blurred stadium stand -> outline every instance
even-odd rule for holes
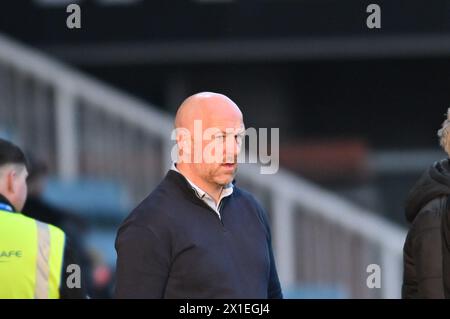
[[[427,0],[378,0],[382,10],[382,29],[370,30],[365,27],[367,1],[289,0],[152,0],[79,0],[82,10],[82,30],[68,30],[65,26],[67,0],[5,1],[0,12],[0,31],[35,48],[30,50],[3,36],[0,47],[0,134],[29,147],[48,162],[54,175],[46,194],[54,203],[68,205],[89,216],[94,228],[88,239],[112,263],[115,257],[112,242],[119,219],[154,187],[169,164],[171,115],[184,97],[200,90],[220,91],[236,99],[244,111],[247,127],[280,127],[280,161],[284,170],[275,176],[260,176],[253,167],[242,167],[237,183],[252,190],[267,207],[272,219],[275,247],[281,275],[287,297],[336,298],[399,297],[401,276],[400,261],[404,230],[403,202],[409,188],[427,166],[446,155],[438,147],[435,133],[447,108],[450,82],[450,0],[434,0],[432,7]],[[383,289],[367,289],[365,267],[372,262],[383,266]],[[48,58],[47,54],[126,91],[127,95]]]
[[[84,178],[80,176],[76,180],[70,181],[66,181],[56,178],[52,178],[47,184],[45,192],[43,196],[49,202],[57,206],[67,205],[77,212],[85,218],[95,221],[112,222],[122,221],[125,217],[132,203],[127,192],[122,186],[121,182],[110,181],[88,178]]]
[[[6,36],[0,35],[0,130],[25,148],[33,151],[47,160],[54,176],[46,195],[55,202],[80,211],[105,224],[90,236],[91,244],[107,254],[106,259],[113,262],[113,235],[119,218],[141,200],[158,182],[170,164],[172,117],[156,107],[117,90],[50,58],[46,55],[17,43]],[[402,269],[402,247],[405,235],[404,230],[376,214],[283,169],[274,175],[260,175],[258,166],[244,164],[239,171],[237,182],[251,191],[263,202],[269,213],[272,224],[273,240],[280,277],[287,297],[358,298],[396,298],[400,296]],[[369,289],[366,285],[368,264],[380,264],[382,271],[382,289]]]

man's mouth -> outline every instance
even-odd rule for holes
[[[236,167],[236,163],[224,163],[222,164],[221,165],[221,166],[228,169],[232,169]]]

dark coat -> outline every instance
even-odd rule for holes
[[[441,234],[441,219],[446,209],[447,198],[450,193],[450,167],[448,158],[433,164],[420,178],[411,190],[407,199],[406,206],[406,218],[411,226],[404,245],[404,268],[402,292],[402,298],[444,298]]]

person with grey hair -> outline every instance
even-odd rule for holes
[[[444,298],[442,241],[441,236],[441,218],[446,216],[448,197],[450,193],[450,162],[449,157],[436,162],[427,169],[412,188],[407,198],[405,211],[407,221],[411,224],[404,246],[404,268],[402,292],[402,297],[407,299],[414,298]],[[440,144],[447,154],[450,154],[450,144],[448,132],[450,128],[450,108],[447,117],[438,133]]]
[[[449,200],[447,199],[444,211],[443,212],[441,221],[442,249],[443,284],[444,290],[444,294],[445,298],[450,298],[450,219],[449,204]],[[450,154],[450,107],[447,114],[447,117],[438,133],[440,140],[440,144],[447,154]],[[446,171],[447,175],[450,175],[449,171]],[[446,162],[448,164],[449,159],[447,159]],[[448,186],[450,189],[450,182]]]

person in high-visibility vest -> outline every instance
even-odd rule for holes
[[[27,188],[26,179],[28,174],[26,158],[20,148],[6,140],[0,139],[0,299],[32,299],[84,298],[83,288],[76,285],[68,285],[66,279],[67,274],[66,267],[73,262],[72,253],[68,247],[65,234],[62,230],[56,227],[25,216],[20,212],[24,205],[27,195]]]

